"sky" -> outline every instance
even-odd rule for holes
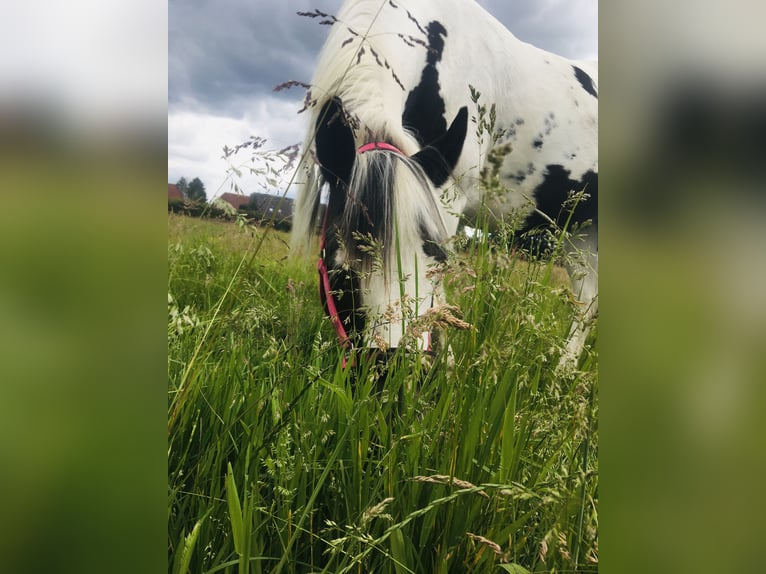
[[[166,75],[167,67],[166,51],[168,14],[156,0],[72,0],[65,2],[53,0],[33,0],[28,2],[5,2],[0,26],[0,116],[4,107],[12,115],[19,109],[47,113],[50,117],[70,124],[69,128],[85,130],[118,125],[122,127],[153,126],[164,120],[167,91]]]
[[[252,178],[227,177],[228,168],[247,162],[251,155],[240,152],[228,161],[222,159],[224,146],[232,148],[254,136],[267,139],[261,150],[278,150],[303,141],[307,118],[298,114],[304,93],[301,88],[274,93],[273,87],[291,80],[309,82],[328,28],[295,13],[316,9],[333,14],[339,12],[340,0],[170,0],[168,18],[168,181],[174,183],[182,176],[189,180],[198,176],[206,186],[208,200],[230,190],[233,181],[247,194],[257,191],[268,191]],[[598,51],[598,0],[478,0],[479,4],[496,17],[518,38],[552,52],[574,59],[596,60]]]

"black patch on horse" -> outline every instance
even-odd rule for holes
[[[349,181],[356,154],[353,130],[350,126],[339,98],[333,98],[324,105],[317,118],[315,142],[317,159],[321,169],[322,177],[329,187],[329,199],[324,218],[326,222],[325,237],[327,244],[326,252],[328,255],[326,263],[327,269],[332,269],[335,253],[338,247],[336,237],[338,224],[345,210]],[[311,216],[318,222],[319,212],[318,199]]]
[[[408,96],[402,116],[402,123],[404,127],[412,132],[422,147],[431,143],[447,131],[447,122],[445,118],[445,104],[440,95],[439,73],[436,65],[442,58],[444,46],[444,37],[448,36],[446,30],[442,24],[437,21],[432,21],[427,26],[428,38],[427,63],[423,71],[419,85],[412,90]]]
[[[325,104],[317,119],[315,144],[318,162],[319,162],[324,180],[329,184],[331,191],[348,186],[355,156],[355,143],[353,131],[350,126],[341,102],[338,98],[334,98]]]
[[[510,179],[519,184],[523,183],[526,179],[526,174],[523,170],[519,170],[516,172],[517,173],[510,176]]]
[[[515,174],[510,175],[510,179],[518,183],[522,183],[526,180],[527,176],[531,176],[535,173],[536,169],[535,165],[529,161],[526,170],[519,169]]]
[[[577,66],[572,66],[574,70],[576,79],[577,79],[583,88],[587,92],[593,96],[598,100],[598,95],[595,87],[595,83],[589,75]]]
[[[420,222],[419,229],[420,236],[423,242],[422,245],[423,253],[439,262],[443,262],[447,260],[447,253],[440,244],[428,231],[423,223]]]
[[[578,224],[590,220],[596,225],[597,221],[598,174],[592,170],[585,173],[580,180],[574,180],[569,177],[571,173],[559,164],[546,165],[544,181],[536,187],[533,193],[536,207],[556,223],[558,227],[563,227],[569,219],[570,224]],[[536,211],[525,219],[524,230],[548,226],[548,220]],[[581,199],[573,206],[567,203],[570,199],[570,192],[578,193],[584,190],[589,197]],[[572,214],[570,219],[570,210]]]
[[[360,311],[361,289],[359,276],[350,269],[336,267],[336,255],[339,249],[339,224],[342,219],[346,204],[348,186],[355,157],[355,144],[353,130],[339,98],[333,98],[325,104],[317,118],[315,139],[317,159],[321,169],[322,177],[327,183],[329,188],[329,200],[323,216],[324,224],[323,229],[325,244],[323,260],[327,270],[331,293],[339,317],[349,337],[355,345],[360,343],[366,319],[364,312]],[[320,294],[325,311],[329,314],[326,298],[327,294],[320,288]],[[315,208],[314,216],[319,217],[319,210]]]
[[[412,159],[420,165],[426,175],[436,187],[440,187],[447,181],[461,154],[467,131],[468,111],[464,105],[458,112],[450,127],[443,135],[414,155]]]

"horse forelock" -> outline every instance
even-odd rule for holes
[[[431,184],[419,164],[406,156],[388,151],[374,151],[358,155],[355,161],[347,194],[341,227],[346,258],[352,264],[368,271],[377,261],[385,272],[396,268],[394,259],[397,251],[407,253],[417,250],[423,242],[422,235],[427,235],[430,241],[444,243],[448,235]]]

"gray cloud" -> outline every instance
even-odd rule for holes
[[[169,47],[169,107],[194,102],[217,113],[236,114],[234,107],[240,101],[265,96],[277,85],[288,80],[310,81],[316,55],[327,31],[312,20],[298,16],[296,12],[316,7],[329,10],[338,9],[339,1],[326,2],[305,0],[286,2],[276,2],[233,0],[224,4],[207,0],[170,0]]]
[[[506,0],[479,0],[478,3],[505,25],[517,38],[544,49],[572,59],[596,59],[598,43],[598,0],[538,0],[518,2],[510,2]]]

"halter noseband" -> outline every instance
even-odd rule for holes
[[[372,142],[360,146],[357,150],[357,154],[362,154],[368,151],[376,150],[380,150],[391,151],[399,154],[404,156],[405,154],[401,150],[394,146],[386,142]]]

